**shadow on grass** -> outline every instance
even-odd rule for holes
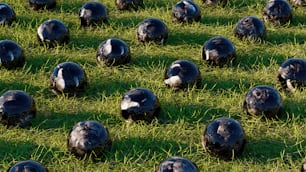
[[[58,64],[65,62],[72,62],[76,63],[82,67],[84,69],[85,67],[88,68],[96,67],[97,65],[96,61],[88,60],[88,57],[75,59],[73,55],[72,56],[59,54],[56,54],[55,51],[57,51],[56,48],[50,48],[52,49],[42,50],[45,53],[35,54],[37,53],[26,54],[26,60],[25,69],[29,69],[30,73],[35,74],[41,71],[45,73],[47,73],[48,80],[53,70]],[[59,45],[58,49],[66,49],[64,48]],[[96,57],[92,57],[93,59]]]
[[[63,12],[68,13],[72,13],[76,15],[77,17],[78,15],[79,9],[86,3],[84,2],[80,2],[76,1],[72,3],[70,3],[66,1],[60,1],[59,3],[58,1],[56,8],[54,9],[49,10],[56,13],[61,13]]]
[[[160,0],[158,1],[145,1],[144,3],[145,9],[159,9],[163,8],[168,9],[172,9],[172,6],[176,4],[174,3],[177,3],[177,1],[170,0],[172,1],[164,0]]]
[[[235,74],[231,75],[226,74],[226,76],[222,76],[222,73],[225,73],[227,68],[220,69],[225,71],[219,73],[213,74],[212,75],[212,70],[221,70],[219,69],[212,69],[214,68],[206,70],[208,71],[206,72],[208,73],[202,72],[202,80],[198,88],[200,89],[205,88],[205,90],[211,91],[214,93],[226,93],[230,90],[235,92],[236,93],[240,93],[244,94],[244,91],[249,88],[253,85],[270,85],[270,83],[263,83],[263,81],[257,79],[251,78],[247,76],[242,78],[238,78]]]
[[[145,19],[145,18],[140,17],[136,16],[127,16],[129,17],[122,16],[118,17],[114,16],[116,18],[110,19],[110,23],[111,23],[110,25],[115,29],[133,29],[134,27],[135,31],[135,36],[136,34],[136,29],[138,25],[139,24],[141,24],[139,23]],[[123,13],[127,13],[127,11],[123,11],[125,12],[121,12]]]
[[[243,160],[247,160],[248,161],[252,160],[254,162],[263,163],[267,163],[267,164],[271,163],[271,161],[281,160],[285,162],[285,163],[290,160],[296,160],[300,159],[304,156],[301,150],[301,148],[306,146],[306,143],[304,142],[300,144],[296,144],[291,141],[286,142],[285,144],[283,140],[271,138],[261,138],[259,139],[249,139],[247,142],[246,146],[242,155],[240,158]]]
[[[293,18],[291,24],[292,25],[294,26],[303,25],[305,26],[306,24],[306,17],[304,12],[304,15],[301,15],[293,14]]]
[[[283,102],[284,112],[287,113],[289,118],[297,117],[301,118],[301,122],[302,121],[306,118],[306,109],[305,105],[306,99],[300,98],[302,99],[296,100],[294,100],[290,98],[288,98],[284,101]],[[300,94],[303,94],[301,91]],[[291,93],[287,93],[289,94]],[[289,96],[291,95],[287,95]]]
[[[267,2],[263,0],[241,0],[243,1],[239,0],[232,0],[228,2],[227,6],[229,7],[242,8],[251,6],[255,5],[259,3],[263,4]],[[260,2],[261,1],[263,2]]]
[[[267,35],[267,41],[272,43],[275,44],[293,43],[297,43],[302,44],[306,41],[305,40],[306,35],[301,34],[292,32],[287,33],[274,31],[275,32],[268,32]]]
[[[222,9],[226,10],[226,8],[237,8],[237,9],[246,7],[253,6],[259,3],[263,4],[266,2],[263,0],[230,0],[232,1],[228,1],[227,4],[223,5],[222,4],[220,5],[214,5],[208,6],[202,3],[198,4],[201,6],[205,8]],[[259,2],[262,1],[264,2]]]
[[[121,123],[121,119],[120,119],[115,116],[103,113],[98,114],[86,111],[76,112],[77,113],[61,112],[57,112],[49,111],[47,112],[40,112],[40,114],[37,114],[35,119],[33,121],[32,126],[43,130],[52,129],[63,128],[68,131],[76,124],[79,122],[87,120],[95,120],[101,122],[104,126],[106,122],[108,125]]]
[[[166,40],[165,45],[179,45],[183,44],[192,45],[203,45],[205,41],[206,41],[212,37],[212,35],[205,33],[193,33],[186,31],[187,32],[182,32],[182,30],[178,31],[174,32],[176,33],[170,32],[169,34],[169,38]],[[180,27],[180,25],[178,24],[174,25],[177,27]],[[185,27],[184,25],[183,27]]]
[[[136,81],[125,81],[108,79],[104,80],[98,80],[94,79],[96,80],[91,80],[89,84],[90,84],[86,90],[85,95],[88,96],[92,97],[101,98],[101,100],[103,96],[109,96],[114,94],[115,93],[121,93],[122,95],[126,92],[132,88],[137,86],[138,85]]]
[[[22,90],[26,92],[30,95],[33,96],[34,93],[40,90],[41,90],[41,88],[37,86],[34,86],[30,84],[28,84],[22,81],[21,83],[20,81],[18,82],[14,81],[10,82],[5,82],[1,81],[0,84],[0,93],[3,93],[10,90]]]
[[[192,123],[203,122],[205,123],[212,120],[213,119],[219,117],[228,116],[229,112],[224,109],[213,107],[205,106],[205,102],[203,102],[203,105],[185,104],[177,104],[169,103],[165,102],[167,103],[162,103],[161,109],[161,113],[158,119],[159,119],[159,123],[164,124],[169,124],[174,123],[179,120],[182,120],[188,123]]]
[[[34,160],[38,161],[43,164],[47,164],[48,163],[54,158],[54,154],[59,154],[60,152],[59,150],[52,148],[38,145],[34,143],[26,141],[18,141],[20,142],[1,140],[0,138],[0,150],[1,148],[0,154],[2,162],[10,162],[12,166],[14,163],[12,162],[17,161],[21,161],[28,160],[32,159],[34,156]],[[65,154],[63,153],[64,154],[60,156],[62,156]]]
[[[238,16],[223,16],[215,15],[213,16],[209,15],[207,16],[203,16],[201,20],[201,23],[208,25],[219,25],[217,26],[222,25],[227,26],[231,24],[236,24],[241,18]]]
[[[275,63],[280,64],[282,63],[287,59],[285,55],[281,54],[273,54],[266,49],[259,47],[261,48],[256,48],[248,49],[244,51],[237,51],[237,57],[234,62],[232,66],[241,68],[245,70],[254,69],[258,69],[258,67],[263,66],[269,67],[268,66],[273,62],[277,62]]]
[[[31,18],[23,15],[21,15],[17,17],[17,25],[20,25],[20,28],[22,28],[26,30],[30,29],[29,28],[37,30],[39,26],[41,23],[49,18],[41,18],[41,16],[32,16]],[[32,34],[35,35],[35,33]]]
[[[96,51],[99,45],[105,40],[109,38],[107,35],[98,36],[98,37],[94,34],[89,33],[94,31],[99,28],[79,28],[84,32],[82,34],[76,35],[72,35],[70,41],[71,42],[67,45],[71,48],[71,47],[82,48],[92,48]],[[103,27],[102,25],[101,27]]]
[[[48,53],[46,52],[47,53],[35,54],[28,54],[29,57],[26,57],[26,64],[25,68],[29,68],[30,66],[30,70],[29,71],[34,74],[40,71],[42,71],[51,75],[52,70],[56,67],[56,65],[60,63],[60,62],[67,61],[64,56],[60,56],[56,55],[56,57],[51,57],[53,56]]]
[[[115,162],[122,162],[127,160],[134,163],[140,163],[144,162],[153,158],[160,158],[155,155],[161,155],[164,157],[168,157],[170,153],[170,155],[178,155],[178,152],[180,152],[185,149],[189,149],[189,146],[187,144],[183,144],[176,141],[160,139],[156,139],[149,137],[141,138],[143,137],[130,137],[126,138],[122,138],[121,140],[114,140],[112,147],[110,151],[111,152],[107,152],[106,157],[108,157],[108,159],[115,160]],[[158,161],[156,165],[158,165]]]
[[[178,60],[178,58],[173,56],[169,56],[161,55],[157,56],[153,55],[154,56],[148,55],[137,55],[137,57],[133,58],[132,57],[131,64],[136,66],[139,67],[147,68],[148,67],[152,67],[156,68],[157,67],[161,67],[163,68],[168,66],[173,62],[176,60]]]

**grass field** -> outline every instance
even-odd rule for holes
[[[233,0],[224,8],[219,7],[213,8],[205,7],[200,0],[194,0],[202,9],[202,18],[200,22],[189,24],[175,24],[171,22],[171,8],[177,1],[169,0],[145,0],[145,9],[134,12],[122,12],[118,11],[113,0],[104,0],[103,4],[108,8],[110,24],[93,29],[94,28],[83,29],[79,27],[78,10],[86,0],[58,0],[56,9],[40,12],[29,10],[26,0],[3,0],[13,7],[17,15],[17,21],[10,26],[3,26],[0,30],[0,40],[9,39],[17,42],[24,50],[26,58],[25,67],[15,70],[1,69],[0,86],[0,94],[12,89],[24,90],[35,98],[38,113],[30,129],[8,129],[4,126],[0,126],[0,171],[4,171],[17,161],[29,159],[39,161],[51,171],[129,171],[154,171],[160,162],[171,156],[183,156],[195,162],[201,171],[299,171],[306,158],[306,93],[301,91],[289,94],[280,89],[275,77],[280,64],[291,56],[306,59],[306,7],[295,8],[292,22],[286,26],[278,27],[267,24],[267,40],[261,43],[252,43],[240,40],[233,35],[233,30],[239,19],[250,15],[262,18],[262,10],[267,0]],[[214,119],[221,116],[233,118],[241,122],[247,136],[247,142],[243,155],[232,161],[223,161],[206,153],[202,147],[200,138],[207,124]],[[99,121],[109,129],[113,144],[104,161],[98,162],[77,159],[67,152],[66,142],[68,133],[72,126],[78,122],[88,119]],[[120,102],[124,93],[135,87],[144,87],[152,90],[159,98],[162,110],[157,122],[150,124],[127,123],[120,117]],[[257,85],[269,85],[278,89],[282,97],[285,113],[277,120],[262,120],[258,117],[247,116],[242,109],[243,98],[247,91]],[[89,85],[84,96],[78,97],[55,96],[49,88],[49,80],[51,72],[56,65],[66,61],[72,61],[81,65],[87,74]],[[202,75],[202,81],[199,87],[181,91],[175,91],[166,87],[163,81],[163,75],[168,65],[179,59],[188,59],[198,65]],[[218,35],[227,37],[235,44],[237,55],[236,61],[228,67],[216,68],[207,65],[201,58],[201,51],[203,43],[210,38]],[[131,47],[132,59],[128,65],[119,67],[99,67],[95,58],[97,46],[106,39],[112,37],[121,38]],[[36,36],[37,27],[46,19],[60,19],[70,28],[70,44],[49,49],[39,45]],[[169,31],[169,38],[164,45],[149,44],[144,46],[136,40],[136,29],[139,22],[148,17],[160,18],[167,24]]]

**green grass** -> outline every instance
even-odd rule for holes
[[[146,8],[137,12],[119,12],[116,8],[113,0],[102,1],[109,11],[110,24],[96,28],[83,29],[79,27],[78,10],[86,0],[58,0],[56,9],[48,11],[30,11],[25,0],[3,0],[13,7],[17,15],[17,21],[11,26],[5,26],[0,28],[0,40],[7,39],[16,41],[25,51],[26,63],[23,68],[15,70],[1,69],[0,86],[0,94],[12,89],[26,90],[35,99],[38,112],[31,129],[8,129],[4,126],[0,126],[0,171],[4,171],[17,161],[31,159],[41,162],[51,171],[154,171],[160,162],[171,156],[181,156],[192,159],[202,171],[298,171],[306,157],[306,93],[299,91],[289,94],[280,89],[276,79],[276,73],[280,64],[291,56],[306,59],[306,15],[305,8],[294,8],[293,20],[288,26],[278,27],[267,24],[267,40],[259,44],[241,41],[233,35],[233,29],[240,18],[251,15],[261,18],[261,12],[265,4],[266,0],[232,0],[226,7],[207,8],[198,0],[194,0],[202,8],[202,18],[200,22],[186,25],[172,23],[170,14],[172,6],[177,2],[172,0],[145,1]],[[208,122],[222,116],[231,117],[240,121],[247,135],[247,142],[243,155],[232,161],[219,160],[205,152],[201,145],[200,138]],[[78,122],[89,119],[98,120],[109,129],[113,144],[112,149],[106,153],[105,161],[97,162],[78,160],[67,152],[66,142],[69,129]],[[150,89],[159,97],[162,110],[158,120],[151,124],[128,124],[120,117],[120,102],[124,93],[135,87],[142,87]],[[242,110],[242,100],[247,91],[257,85],[269,85],[280,90],[282,96],[285,112],[278,120],[263,120],[245,115]],[[59,62],[74,61],[83,67],[88,77],[89,87],[82,97],[57,97],[49,90],[49,78],[52,70]],[[163,75],[166,68],[173,61],[179,59],[191,60],[199,66],[203,79],[199,87],[177,92],[166,87],[163,82]],[[227,68],[216,68],[208,66],[201,58],[201,47],[206,40],[217,35],[225,36],[234,42],[237,53],[237,60]],[[128,65],[121,67],[98,67],[95,57],[97,47],[102,41],[111,37],[117,37],[127,42],[132,52],[132,60]],[[68,45],[48,49],[39,45],[36,39],[36,30],[43,21],[52,18],[61,20],[69,26],[71,39]],[[169,27],[169,38],[164,45],[151,44],[143,46],[136,40],[136,28],[138,23],[149,16],[162,19]]]

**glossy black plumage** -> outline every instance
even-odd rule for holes
[[[282,108],[282,100],[280,95],[278,91],[275,89],[269,86],[264,85],[261,85],[254,87],[250,90],[248,92],[245,96],[243,103],[243,108],[246,113],[252,115],[256,115],[258,116],[263,115],[268,118],[275,118],[279,116],[280,115],[280,111]]]
[[[7,4],[5,3],[0,3],[0,25],[11,25],[12,23],[12,22],[16,20],[16,14],[13,8]]]
[[[194,2],[191,0],[182,0],[177,3],[176,3],[172,9],[172,13],[171,11],[172,17],[172,21],[177,22],[184,22],[191,23],[194,21],[198,22],[201,18],[201,10],[199,6]]]
[[[186,158],[175,156],[173,157],[171,157],[160,163],[160,164],[156,170],[156,172],[199,172],[199,170],[195,163],[194,163],[190,160]]]
[[[223,67],[225,65],[231,64],[229,63],[234,60],[236,56],[236,50],[234,45],[229,39],[219,36],[215,36],[217,37],[214,37],[205,42],[202,48],[202,59],[206,61],[209,64],[215,66]]]
[[[298,58],[291,58],[282,63],[278,71],[277,77],[279,82],[283,88],[289,91],[293,92],[297,89],[304,88],[306,87],[306,60]]]
[[[267,2],[263,10],[263,18],[265,22],[269,22],[274,24],[277,25],[283,25],[290,21],[292,18],[292,9],[289,3],[285,0],[271,0]]]
[[[140,23],[137,28],[137,36],[138,40],[142,43],[153,42],[155,42],[159,44],[162,44],[167,40],[168,36],[168,29],[164,22],[159,19],[155,18],[147,18]]]
[[[73,96],[77,95],[81,92],[85,91],[85,89],[87,86],[87,78],[84,70],[77,64],[73,62],[65,62],[57,65],[54,69],[52,73],[50,78],[50,82],[51,88],[53,92],[59,95],[63,94],[68,94],[69,96]]]
[[[143,0],[116,0],[115,3],[118,9],[121,10],[133,10],[137,11],[140,8],[144,8],[144,5]]]
[[[97,62],[102,65],[111,66],[115,66],[128,63],[130,61],[131,57],[130,49],[129,47],[123,40],[115,38],[111,38],[104,41],[99,45],[96,55]]]
[[[202,145],[206,151],[213,155],[225,160],[230,160],[237,157],[238,156],[243,152],[245,145],[246,141],[246,137],[243,129],[239,122],[233,119],[224,117],[222,117],[214,120],[207,125],[205,129],[204,133],[202,137]]]
[[[69,30],[68,28],[62,21],[54,19],[49,19],[51,20],[44,21],[38,28],[37,33],[38,41],[39,41],[41,45],[45,45],[49,47],[53,47],[57,45],[67,44],[69,41],[70,36],[69,35]]]
[[[70,131],[68,135],[67,144],[68,149],[70,153],[74,154],[77,157],[83,159],[83,158],[87,158],[91,156],[91,158],[102,158],[103,153],[111,148],[112,142],[110,138],[109,132],[108,129],[98,122],[99,121],[88,120],[87,121],[83,121],[76,124]]]
[[[241,39],[247,38],[245,39],[257,41],[265,39],[266,35],[266,28],[263,21],[256,17],[252,16],[248,16],[243,18],[236,24],[236,26],[234,30],[234,35]]]
[[[7,172],[48,172],[48,169],[38,162],[36,161],[30,160],[26,160],[24,161],[20,161],[16,163],[7,170]]]
[[[126,94],[122,97],[121,104],[121,116],[125,119],[130,119],[134,121],[143,121],[150,122],[154,119],[158,117],[160,110],[160,105],[159,100],[155,94],[150,90],[145,88],[135,88],[125,93]]]
[[[10,90],[6,92],[0,97],[0,123],[7,126],[8,127],[13,127],[17,126],[23,128],[25,128],[31,126],[32,122],[36,115],[36,108],[34,99],[28,94],[26,92],[19,90]]]
[[[25,61],[25,57],[23,49],[20,46],[20,45],[13,41],[9,40],[1,40],[0,43],[0,65],[5,68],[8,69],[14,69],[18,67],[22,67],[24,65]]]
[[[51,9],[52,9],[56,7],[56,0],[29,0],[29,7],[35,10]]]
[[[108,13],[106,8],[102,3],[98,2],[87,2],[80,8],[79,12],[79,16],[81,24],[81,26],[87,27],[88,26],[95,26],[100,25],[103,23],[107,23],[108,21]]]
[[[200,83],[201,81],[201,74],[199,69],[196,64],[190,61],[186,60],[175,60],[166,70],[164,76],[164,80],[165,84],[169,87],[176,88],[184,89],[183,88],[191,87]]]

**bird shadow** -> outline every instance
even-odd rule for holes
[[[297,43],[302,44],[306,41],[305,40],[306,35],[297,33],[295,32],[283,33],[285,32],[277,32],[273,31],[272,33],[271,31],[267,34],[266,41],[275,44],[293,43]]]
[[[285,162],[297,160],[304,156],[301,150],[300,151],[301,147],[305,147],[306,143],[302,142],[301,144],[297,144],[292,141],[288,140],[287,139],[285,143],[283,140],[274,138],[267,137],[264,137],[260,138],[248,138],[248,140],[243,153],[241,157],[239,158],[242,160],[251,161],[260,163],[267,164],[271,163],[271,161],[281,160]]]
[[[236,0],[233,0],[229,1],[225,4],[220,4],[210,5],[202,4],[203,8],[206,9],[222,9],[226,10],[228,8],[236,8],[238,9],[247,7],[252,6],[258,4],[258,0],[250,0],[246,1]],[[205,0],[203,0],[204,3]]]
[[[306,13],[302,14],[303,15],[299,14],[293,14],[293,18],[290,24],[290,25],[295,26],[304,25],[305,27],[306,23],[306,19],[305,15]]]
[[[41,71],[45,73],[51,73],[51,72],[56,66],[58,64],[63,61],[67,61],[67,60],[64,56],[58,55],[55,56],[57,57],[51,57],[49,53],[42,53],[40,54],[26,54],[26,61],[25,68],[29,70],[28,71],[34,74],[40,71]]]
[[[249,76],[238,78],[234,75],[229,75],[223,76],[222,73],[227,73],[229,69],[230,70],[234,70],[236,69],[230,67],[228,68],[224,67],[222,68],[210,67],[205,68],[207,69],[201,70],[201,72],[203,77],[201,82],[198,87],[199,89],[203,89],[211,91],[215,93],[220,93],[224,92],[225,93],[229,91],[230,90],[236,93],[243,93],[244,90],[249,88],[254,85],[268,85],[272,84],[270,82],[252,78],[249,78]],[[221,70],[221,72],[219,73],[214,73],[213,71],[215,70]]]
[[[62,12],[68,13],[72,13],[76,15],[78,15],[79,10],[84,4],[84,2],[79,1],[75,1],[72,3],[65,1],[60,1],[59,3],[58,1],[56,8],[52,9],[49,10],[57,13]]]
[[[188,32],[188,28],[184,26],[183,25],[184,29],[180,29],[180,31],[172,32],[169,33],[169,37],[166,41],[165,44],[174,46],[177,45],[185,44],[193,46],[203,45],[205,41],[212,37],[212,35],[211,34],[203,33],[194,33]],[[179,29],[180,25],[181,24],[175,24],[174,29]],[[185,30],[186,29],[185,33],[181,31]]]
[[[103,36],[103,35],[98,37],[91,33],[89,32],[94,31],[95,31],[95,28],[80,28],[80,29],[82,32],[80,34],[76,35],[72,35],[70,41],[71,42],[67,45],[71,48],[74,47],[79,49],[86,48],[92,48],[96,50],[101,43],[108,38],[109,38],[107,35]]]
[[[12,162],[16,163],[16,161],[30,160],[34,160],[39,162],[43,165],[48,163],[53,159],[55,154],[62,156],[65,154],[60,152],[62,151],[55,148],[54,148],[38,145],[32,142],[26,141],[9,141],[0,139],[0,149],[6,151],[0,151],[0,156],[2,157],[1,161],[3,162],[7,162],[12,163]],[[10,167],[4,167],[1,169],[7,169]],[[31,158],[35,157],[35,159]],[[9,164],[12,165],[14,164]]]
[[[172,7],[176,2],[165,0],[162,0],[158,1],[148,1],[144,2],[145,9],[172,9]]]
[[[189,146],[189,145],[175,141],[163,139],[158,139],[150,137],[123,137],[125,138],[118,139],[113,142],[111,150],[108,152],[106,154],[107,159],[114,160],[117,162],[122,162],[127,159],[135,163],[142,163],[153,158],[156,158],[156,153],[163,156],[164,157],[169,157],[169,153],[171,155],[177,155],[179,150],[185,149],[191,146]]]
[[[121,122],[121,119],[118,118],[112,115],[104,113],[99,113],[99,114],[89,111],[81,111],[73,113],[65,112],[56,112],[53,110],[49,110],[51,111],[39,111],[32,123],[32,126],[41,130],[64,128],[64,130],[69,131],[73,126],[79,122],[87,120],[92,120],[101,121],[103,124],[106,123],[109,125],[113,124],[117,124]]]
[[[216,26],[222,25],[227,26],[232,24],[236,24],[241,18],[238,16],[227,16],[211,15],[204,15],[206,16],[202,18],[200,22],[207,25],[218,25]]]
[[[229,112],[227,110],[220,108],[216,107],[212,107],[200,104],[191,104],[179,103],[175,104],[167,102],[163,102],[161,108],[161,113],[158,118],[159,123],[162,124],[172,124],[180,120],[190,124],[200,122],[206,122],[217,117],[228,116]],[[175,96],[172,97],[175,99]],[[205,104],[204,101],[203,104]]]
[[[31,18],[26,16],[20,15],[22,16],[18,16],[17,20],[17,24],[20,26],[17,26],[23,29],[29,30],[30,29],[37,29],[39,26],[44,20],[45,19],[40,17],[42,16],[32,16]]]
[[[88,87],[85,92],[86,96],[93,98],[98,98],[100,99],[105,96],[107,97],[112,95],[115,94],[122,94],[128,90],[137,86],[138,85],[137,81],[125,81],[119,80],[107,79],[101,82],[101,81],[94,79],[90,79],[89,82],[90,85]]]
[[[286,56],[282,54],[267,52],[270,51],[263,47],[254,47],[247,50],[248,51],[238,50],[236,52],[236,58],[233,64],[233,67],[238,68],[238,67],[242,69],[247,70],[258,69],[259,66],[268,66],[272,64],[270,63],[275,63],[279,64],[283,63],[286,58]]]
[[[140,67],[146,68],[150,66],[161,67],[163,68],[170,65],[170,64],[176,60],[178,60],[177,57],[164,55],[154,55],[138,54],[134,56],[131,61],[131,65],[135,66]]]
[[[293,95],[289,95],[293,93],[287,93],[287,94],[289,97],[290,98],[286,98],[285,102],[284,100],[283,103],[284,113],[286,113],[288,118],[299,118],[302,122],[306,117],[306,109],[305,105],[306,99],[301,98],[299,99],[293,98],[296,96],[298,97],[299,95],[297,94],[303,94],[302,91],[296,91],[294,97],[290,97]]]
[[[3,93],[9,90],[23,90],[29,94],[29,95],[34,96],[36,92],[40,91],[41,89],[40,87],[31,85],[32,84],[29,84],[25,81],[17,81],[19,82],[15,81],[9,82],[1,81],[0,84],[0,93]]]
[[[134,15],[135,16],[125,16],[119,15],[121,16],[114,16],[114,18],[110,19],[111,27],[113,27],[115,29],[128,29],[135,28],[135,32],[136,32],[136,28],[140,22],[144,20],[144,18]]]

